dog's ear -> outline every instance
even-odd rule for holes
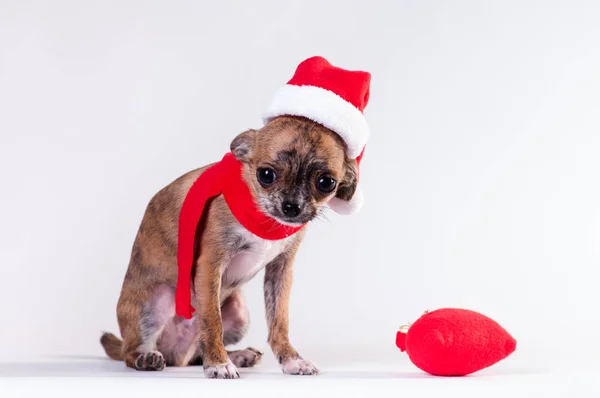
[[[250,129],[240,134],[231,142],[230,149],[233,154],[235,158],[243,162],[248,162],[252,155],[252,151],[254,146],[257,130]]]
[[[338,187],[336,193],[336,198],[346,201],[348,201],[353,197],[357,187],[358,183],[358,168],[357,163],[355,159],[347,159],[345,163],[345,172],[344,176],[340,182],[338,183]]]

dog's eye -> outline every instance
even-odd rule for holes
[[[268,186],[274,183],[276,179],[276,175],[275,171],[269,168],[259,168],[257,171],[257,177],[259,182],[264,186]]]
[[[336,186],[336,182],[333,178],[325,176],[320,176],[317,182],[317,187],[321,192],[328,193],[332,192],[335,188]]]

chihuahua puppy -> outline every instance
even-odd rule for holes
[[[183,201],[192,184],[207,167],[203,167],[183,175],[157,193],[150,201],[136,236],[117,307],[118,323],[123,341],[111,333],[103,333],[101,343],[110,359],[123,360],[127,366],[137,370],[161,370],[166,366],[202,365],[207,378],[239,378],[237,367],[252,367],[260,360],[262,353],[253,348],[228,352],[225,347],[239,342],[248,330],[248,311],[239,289],[265,267],[264,296],[269,333],[268,342],[284,373],[299,375],[313,375],[318,373],[317,368],[294,349],[288,337],[288,302],[292,280],[292,268],[295,256],[303,238],[305,228],[285,239],[276,241],[264,240],[250,233],[237,222],[221,195],[208,203],[196,240],[202,249],[195,259],[192,289],[194,316],[189,320],[175,315],[175,290],[178,270],[176,257],[177,251],[178,217]],[[272,120],[259,130],[250,130],[240,134],[231,143],[231,151],[243,164],[243,177],[260,209],[265,213],[283,224],[300,225],[315,219],[333,196],[350,201],[357,187],[357,162],[347,157],[343,140],[332,131],[306,118],[283,116]]]

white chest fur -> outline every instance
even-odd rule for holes
[[[242,238],[244,249],[234,255],[231,259],[223,275],[223,283],[227,285],[232,284],[243,284],[251,279],[271,261],[286,249],[290,238],[272,241],[262,239],[252,234],[245,229],[241,227],[237,232]]]

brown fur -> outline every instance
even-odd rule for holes
[[[107,354],[111,359],[116,360],[122,360],[124,359],[122,347],[123,347],[122,341],[112,333],[104,333],[101,338],[101,344],[105,349]]]
[[[240,299],[238,282],[223,278],[234,255],[247,249],[236,232],[239,225],[221,196],[207,204],[202,222],[198,229],[197,243],[201,250],[196,255],[192,288],[195,293],[195,303],[199,330],[192,344],[183,351],[159,352],[156,347],[167,347],[161,343],[165,322],[159,322],[151,311],[151,303],[160,289],[174,289],[177,278],[177,229],[179,212],[186,194],[193,183],[207,167],[203,167],[185,174],[158,192],[149,202],[134,242],[128,268],[117,307],[117,317],[123,342],[108,332],[101,337],[101,343],[109,357],[116,360],[124,360],[127,366],[139,370],[160,370],[165,366],[184,366],[201,362],[206,371],[226,363],[233,354],[225,350],[225,344],[233,344],[240,340],[247,327],[247,321],[239,308]],[[241,134],[232,141],[231,149],[235,156],[244,163],[243,176],[257,202],[263,211],[277,218],[278,203],[291,195],[304,198],[304,221],[313,220],[328,200],[335,195],[346,200],[350,199],[356,186],[356,162],[346,157],[342,140],[331,131],[307,119],[294,117],[279,117],[260,130],[250,130]],[[282,250],[265,268],[265,301],[269,330],[268,342],[280,363],[300,357],[288,340],[288,303],[292,280],[292,265],[304,234],[303,230],[293,236]],[[257,168],[266,166],[278,168],[278,181],[267,189],[257,182]],[[327,195],[319,191],[314,184],[320,173],[325,173],[338,181],[337,189]],[[227,331],[223,326],[225,313],[240,317]],[[228,368],[227,372],[206,373],[210,377],[236,377],[234,370]],[[239,363],[261,359],[257,350],[249,349],[248,353],[257,357],[239,359]]]
[[[268,341],[277,359],[280,364],[289,359],[297,359],[299,355],[290,343],[288,335],[288,313],[289,299],[292,283],[292,265],[301,241],[299,239],[290,249],[287,253],[282,253],[275,260],[268,264],[265,270],[264,291],[267,316],[267,321],[269,330]],[[300,233],[304,234],[304,230]]]
[[[260,131],[250,130],[236,137],[232,143],[232,150],[237,157],[247,162],[248,166],[244,170],[244,176],[256,198],[262,189],[255,176],[258,168],[280,163],[286,160],[299,166],[313,159],[323,159],[327,162],[323,167],[329,171],[332,177],[339,182],[334,195],[344,200],[350,200],[356,190],[358,177],[356,161],[347,158],[345,151],[339,149],[344,147],[343,140],[336,134],[330,130],[305,118],[288,116],[275,119]],[[314,208],[319,207],[332,196],[318,191],[314,185],[310,185],[310,190],[305,194],[312,199],[311,204]],[[283,183],[279,187],[296,187],[297,167],[290,167],[292,173],[283,173]],[[299,134],[281,134],[281,131],[292,130]],[[262,208],[267,212],[272,209]]]

